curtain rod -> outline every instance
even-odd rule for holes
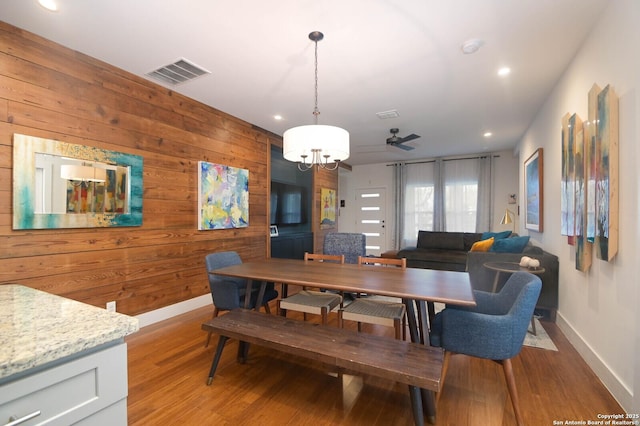
[[[470,159],[479,159],[488,157],[489,155],[485,155],[483,156],[466,157],[462,158],[453,158],[443,159],[443,161],[469,160]],[[434,160],[429,160],[410,162],[405,162],[404,164],[408,165],[415,164],[423,164],[436,162],[435,158]],[[385,165],[387,166],[394,166],[400,164],[398,163],[394,163],[390,164]],[[494,158],[498,158],[501,156],[499,155],[491,155]]]

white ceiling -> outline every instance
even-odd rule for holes
[[[351,156],[347,162],[354,165],[512,149],[532,121],[536,113],[606,5],[608,0],[237,0],[227,1],[199,0],[58,0],[59,11],[51,13],[39,6],[36,0],[1,0],[0,19],[143,77],[149,72],[183,57],[212,73],[171,89],[280,135],[289,127],[313,123],[314,83],[314,46],[307,34],[316,29],[326,36],[318,45],[320,123],[341,126],[350,132]],[[400,128],[399,137],[414,133],[423,136],[407,144],[417,148],[409,152],[385,145],[391,127]],[[484,41],[483,47],[473,55],[461,54],[461,43],[474,37]],[[380,120],[375,113],[396,109],[400,115],[396,118]],[[497,77],[497,69],[508,65],[513,71],[507,78]],[[482,136],[488,130],[494,134],[489,139]],[[284,118],[279,122],[273,118],[276,113]]]

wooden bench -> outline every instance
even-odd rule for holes
[[[239,362],[245,361],[250,343],[318,361],[355,372],[380,377],[409,385],[414,419],[417,425],[424,425],[423,398],[426,405],[428,418],[431,423],[435,422],[435,405],[432,393],[439,391],[442,368],[443,354],[441,349],[390,338],[295,320],[279,316],[263,314],[255,311],[237,309],[203,323],[201,329],[221,335],[211,367],[207,384],[211,384],[226,342],[230,338],[238,339],[241,343],[238,352]],[[420,388],[427,390],[421,393]]]

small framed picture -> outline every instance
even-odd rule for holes
[[[539,232],[543,232],[543,149],[539,148],[524,162],[525,182],[524,188],[525,192],[525,228]]]
[[[270,236],[273,237],[277,237],[279,235],[277,226],[275,225],[271,225],[270,228]]]

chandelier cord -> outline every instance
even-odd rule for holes
[[[314,124],[318,125],[318,117],[320,113],[319,109],[318,108],[318,40],[315,40],[315,99],[313,115],[314,115]]]

